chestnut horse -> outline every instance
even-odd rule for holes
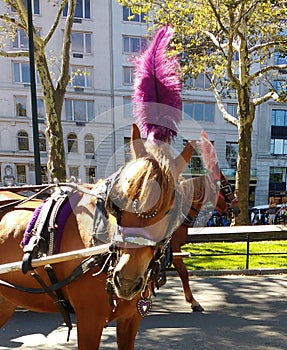
[[[209,184],[209,177],[206,175],[200,176],[192,179],[192,184],[191,188],[193,192],[192,197],[192,203],[188,211],[188,215],[184,218],[184,222],[177,228],[172,236],[170,243],[172,252],[181,253],[181,247],[187,243],[188,228],[193,227],[197,217],[202,207],[206,202],[211,201],[218,212],[221,215],[225,213],[233,213],[236,217],[240,212],[238,204],[238,200],[230,184],[223,173],[219,169],[220,175],[219,193],[214,193],[214,192]],[[188,272],[181,256],[177,255],[173,257],[173,264],[181,280],[182,285],[186,301],[191,305],[192,310],[200,312],[204,310],[197,300],[193,296],[189,283],[189,279]]]
[[[80,258],[53,264],[54,275],[49,278],[46,270],[50,271],[50,266],[33,268],[31,272],[24,274],[19,271],[6,272],[1,275],[0,286],[0,328],[12,316],[17,306],[40,312],[58,312],[69,305],[76,315],[78,350],[90,350],[99,348],[103,328],[116,319],[117,344],[120,350],[134,350],[135,338],[142,318],[149,310],[152,284],[149,279],[153,274],[153,263],[156,255],[165,249],[166,242],[181,221],[182,195],[178,177],[192,157],[193,146],[189,142],[180,155],[173,160],[160,145],[152,154],[148,153],[142,141],[138,127],[133,124],[131,137],[132,143],[131,148],[135,158],[119,171],[117,180],[104,180],[91,188],[82,188],[78,191],[73,191],[69,198],[79,196],[64,224],[59,253],[69,252],[93,246],[94,242],[98,242],[106,233],[92,235],[95,225],[95,212],[98,207],[105,213],[104,217],[99,216],[103,222],[101,228],[106,230],[108,223],[113,234],[109,252],[88,259],[88,265]],[[21,204],[22,196],[9,192],[0,192],[0,201],[6,204],[10,202],[15,204],[13,208],[1,205],[0,210],[0,267],[23,259],[23,251],[18,246],[23,240],[23,234],[31,222],[35,209],[44,202],[38,199],[24,200]],[[66,187],[59,186],[60,194],[66,193]],[[71,278],[79,270],[89,271]],[[117,219],[110,220],[110,213]],[[33,230],[26,238],[34,235]]]

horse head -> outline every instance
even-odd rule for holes
[[[120,195],[121,215],[117,218],[116,233],[113,243],[120,249],[120,257],[113,274],[113,284],[118,297],[129,300],[133,299],[135,295],[145,288],[149,275],[149,264],[167,236],[171,235],[178,216],[178,203],[181,199],[178,188],[178,178],[192,155],[193,147],[189,142],[180,155],[175,160],[171,157],[167,149],[167,145],[157,145],[153,151],[147,149],[141,138],[139,128],[134,124],[132,128],[131,145],[132,152],[134,157],[121,171],[117,191]]]
[[[215,208],[220,215],[224,213],[228,213],[237,216],[240,214],[240,209],[238,201],[238,199],[233,188],[226,178],[222,171],[220,169],[220,179],[219,190],[217,200],[215,206]]]

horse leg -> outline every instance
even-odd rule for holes
[[[77,311],[76,310],[77,330],[78,346],[78,350],[99,350],[100,344],[102,333],[105,323],[98,311],[94,311],[91,303],[89,309],[81,309]]]
[[[117,336],[118,350],[134,350],[135,340],[142,317],[141,317],[138,313],[133,316],[129,316],[131,317],[117,319]]]
[[[189,285],[189,279],[188,272],[182,258],[183,257],[177,256],[173,258],[173,264],[178,273],[179,277],[180,277],[185,296],[186,301],[191,304],[191,306],[192,310],[196,312],[200,312],[204,311],[203,307],[199,304],[199,302],[194,299],[191,289]]]
[[[6,299],[4,297],[0,296],[0,328],[11,318],[14,313],[15,309],[16,309],[16,305],[15,305]]]

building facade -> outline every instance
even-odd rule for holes
[[[143,16],[136,15],[131,19],[131,11],[121,6],[114,0],[82,0],[77,2],[77,7],[72,34],[71,63],[71,81],[68,86],[62,113],[62,120],[67,164],[67,178],[74,176],[84,182],[93,182],[100,178],[108,176],[122,165],[128,158],[128,144],[130,137],[131,123],[133,122],[131,100],[133,77],[133,57],[145,49],[148,43],[147,36],[148,27]],[[1,77],[0,82],[0,184],[5,185],[34,184],[35,180],[29,62],[29,58],[9,58],[0,56]],[[286,194],[287,124],[287,105],[268,102],[258,108],[253,130],[250,193],[250,204],[266,204],[269,194],[273,194],[279,199]],[[183,105],[183,118],[174,148],[175,153],[181,150],[186,139],[199,139],[201,129],[206,130],[216,149],[220,166],[232,182],[235,177],[237,154],[237,129],[226,122],[222,117],[206,79],[201,75],[191,82],[195,89],[184,89],[182,93]],[[50,181],[47,171],[48,145],[45,136],[46,121],[41,86],[37,83],[37,105],[42,182]],[[52,3],[32,0],[34,26],[39,33],[46,35],[55,17],[56,9]],[[56,82],[59,56],[62,43],[65,14],[65,10],[59,27],[45,54],[49,55]],[[10,51],[28,49],[27,37],[19,30],[14,41],[7,40],[6,47]],[[186,170],[186,174],[196,174],[200,172],[196,153],[190,165]],[[229,112],[236,115],[236,100],[228,99],[225,104]],[[4,12],[5,2],[0,0],[0,10]]]

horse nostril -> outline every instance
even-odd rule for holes
[[[143,277],[139,277],[138,280],[138,284],[136,286],[135,290],[141,290],[144,284],[144,278]]]

